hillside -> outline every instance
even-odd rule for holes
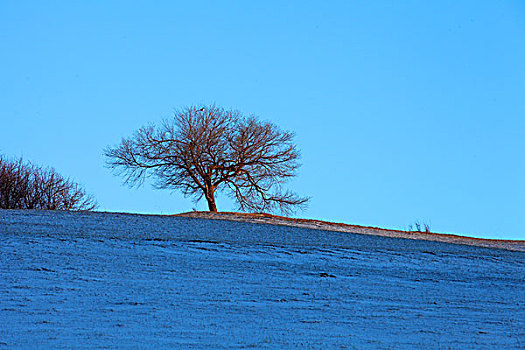
[[[174,215],[174,216],[218,220],[225,220],[254,223],[289,226],[312,229],[352,233],[418,240],[423,240],[468,245],[491,248],[495,248],[519,251],[525,251],[525,241],[521,240],[508,240],[486,239],[476,238],[452,234],[431,233],[410,231],[393,230],[375,227],[363,226],[307,219],[290,218],[286,217],[263,213],[213,212],[194,211]]]
[[[238,349],[345,349],[522,349],[525,342],[525,253],[514,251],[412,239],[396,239],[373,234],[351,234],[334,230],[358,231],[359,227],[260,215],[192,213],[184,215],[204,218],[116,213],[20,210],[0,210],[0,321],[0,348],[76,348],[80,344],[87,349],[151,348]],[[205,217],[255,221],[259,223],[204,219]],[[330,231],[291,227],[284,224],[305,227],[334,228]],[[396,233],[382,230],[383,235]]]

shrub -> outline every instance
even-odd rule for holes
[[[414,221],[416,222],[412,225],[413,224],[408,225],[408,231],[411,232],[420,232],[431,233],[430,224],[427,223],[423,224],[422,224],[418,221]]]
[[[29,163],[25,163],[21,158],[15,161],[9,160],[0,155],[0,209],[29,209],[52,210],[92,210],[96,208],[97,204],[93,197],[87,194],[81,186],[71,180],[60,175],[52,168],[43,168]]]

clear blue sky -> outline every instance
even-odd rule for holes
[[[303,154],[303,166],[289,187],[301,194],[312,196],[309,208],[296,216],[401,229],[417,220],[430,223],[433,231],[462,233],[480,237],[525,239],[525,4],[521,1],[327,1],[179,1],[154,2],[114,1],[3,1],[0,5],[0,153],[47,165],[83,184],[98,199],[100,210],[148,213],[173,213],[206,208],[205,203],[194,204],[180,194],[145,188],[129,189],[104,166],[103,147],[116,144],[142,125],[171,116],[173,109],[193,104],[211,103],[253,114],[296,132],[296,141]],[[231,202],[224,196],[218,196],[219,210],[235,210]]]

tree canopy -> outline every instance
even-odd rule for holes
[[[296,175],[299,164],[300,153],[293,142],[294,133],[281,130],[273,123],[261,121],[253,116],[245,116],[238,111],[228,110],[213,105],[200,107],[193,106],[177,111],[173,118],[167,119],[158,125],[150,124],[141,128],[128,138],[123,138],[119,145],[106,148],[107,165],[125,180],[130,186],[141,185],[146,177],[154,177],[154,186],[161,189],[172,189],[181,190],[184,195],[197,201],[205,197],[210,211],[217,211],[215,196],[217,191],[223,191],[233,198],[241,211],[279,211],[286,215],[305,205],[308,199],[283,188],[283,184]]]

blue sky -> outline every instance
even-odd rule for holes
[[[342,222],[402,229],[417,220],[429,223],[434,231],[466,234],[479,237],[525,239],[525,5],[520,1],[433,1],[340,1],[322,2],[292,1],[168,1],[164,2],[102,1],[2,1],[0,8],[0,103],[2,107],[0,134],[0,153],[47,165],[83,184],[98,199],[100,210],[166,214],[206,208],[205,202],[195,205],[180,194],[145,187],[130,190],[104,166],[103,148],[116,144],[144,124],[171,116],[173,109],[193,104],[211,103],[253,114],[296,132],[296,142],[304,157],[297,178],[288,186],[300,194],[311,196],[310,208],[296,216]],[[218,196],[219,211],[236,209],[226,196]]]

